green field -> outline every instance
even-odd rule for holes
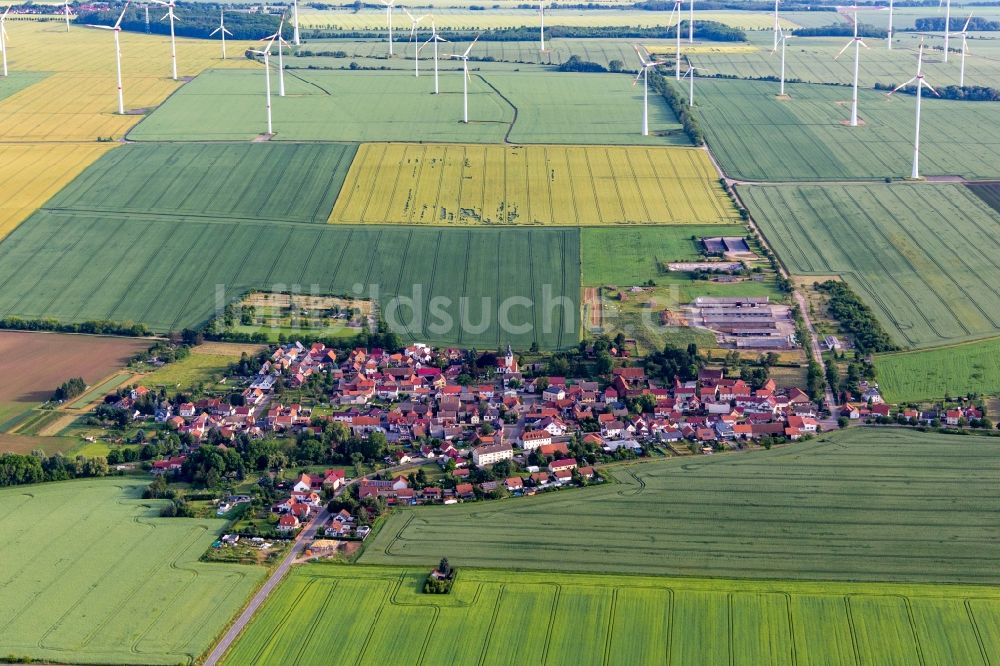
[[[867,302],[901,347],[923,347],[996,335],[1000,328],[1000,216],[962,186],[921,184],[867,185],[835,185],[740,186],[738,190],[770,244],[792,274],[821,276],[842,275]]]
[[[169,391],[174,388],[189,388],[197,384],[211,385],[218,382],[230,365],[240,360],[240,350],[229,353],[217,353],[217,347],[212,346],[206,352],[198,347],[193,348],[189,356],[178,361],[168,364],[141,378],[139,383],[148,387],[165,387]]]
[[[615,285],[621,286],[642,284],[651,279],[659,280],[665,277],[660,267],[661,262],[698,260],[703,257],[699,254],[697,239],[706,236],[747,235],[746,227],[739,225],[677,225],[620,229],[616,228],[585,228],[581,230],[581,258],[583,266],[582,283],[586,286]]]
[[[0,490],[0,524],[5,538],[0,542],[0,559],[4,564],[0,579],[0,655],[68,663],[188,664],[206,650],[264,575],[263,568],[199,563],[197,558],[207,549],[222,526],[222,520],[158,519],[158,502],[138,499],[146,481],[121,478],[65,482]]]
[[[461,70],[441,71],[441,95],[433,96],[433,63],[426,61],[419,79],[408,69],[396,71],[358,71],[298,70],[286,73],[287,97],[273,99],[275,139],[291,141],[401,141],[485,143],[555,143],[689,145],[672,111],[654,94],[650,101],[650,137],[641,137],[642,89],[631,85],[630,77],[624,74],[560,74],[533,68],[515,72],[505,64],[475,63],[469,90],[470,124],[462,124]],[[262,72],[242,71],[210,71],[191,81],[128,134],[135,141],[187,140],[192,141],[248,140],[264,131]],[[260,94],[259,107],[248,101]]]
[[[46,78],[47,74],[42,72],[24,71],[12,71],[8,70],[8,76],[3,78],[3,84],[0,88],[0,101],[13,95]]]
[[[946,396],[962,396],[972,393],[991,395],[1000,393],[1000,337],[988,340],[920,351],[877,355],[875,364],[879,386],[886,400],[895,403],[942,399]]]
[[[447,343],[489,348],[509,343],[524,348],[536,340],[543,349],[576,345],[580,288],[579,233],[577,229],[436,229],[234,221],[203,218],[41,211],[23,224],[0,245],[0,313],[28,318],[51,317],[63,321],[102,319],[141,321],[157,331],[178,330],[203,323],[213,316],[220,296],[226,302],[251,289],[378,297],[386,307],[391,296],[418,296],[417,314],[404,307],[383,313],[409,328],[402,336],[431,343]],[[498,322],[498,305],[511,296],[531,297],[536,308],[514,303],[509,312],[511,332],[502,334]],[[569,299],[545,308],[544,294]],[[462,311],[469,326],[459,326]]]
[[[69,405],[70,409],[81,409],[100,399],[105,395],[111,392],[128,380],[132,376],[128,371],[114,375],[102,383],[92,387]]]
[[[864,125],[852,128],[844,123],[850,118],[850,87],[795,84],[786,87],[791,99],[778,100],[776,83],[704,79],[696,83],[697,112],[709,144],[722,169],[731,177],[744,180],[781,181],[900,178],[911,174],[915,98],[901,94],[889,98],[883,93],[865,89],[859,92],[859,115]],[[975,179],[1000,177],[1000,104],[948,101],[926,97],[922,107],[921,175],[958,175]]]
[[[379,567],[337,567],[320,564],[298,567],[282,584],[228,654],[224,664],[324,664],[331,653],[350,664],[467,664],[638,665],[715,666],[722,664],[935,664],[990,665],[989,656],[1000,652],[1000,592],[995,588],[922,585],[777,582],[582,575],[462,568],[449,596],[425,595],[419,592],[426,570]]]
[[[619,483],[485,505],[479,503],[403,510],[395,513],[366,547],[361,563],[429,566],[445,555],[457,566],[727,577],[997,584],[1000,580],[1000,499],[994,491],[1000,464],[1000,439],[933,435],[893,429],[853,429],[790,447],[745,455],[721,455],[643,463],[612,470]]]
[[[440,75],[441,95],[434,96],[432,76],[415,77],[408,71],[385,72],[309,71],[286,72],[287,96],[278,98],[272,75],[273,125],[277,140],[304,141],[398,141],[413,140],[500,143],[514,119],[514,109],[475,75],[469,85],[470,124],[462,124],[462,74],[458,71]],[[263,68],[258,70],[208,71],[186,85],[128,133],[134,141],[244,141],[266,132]]]
[[[48,209],[118,213],[129,213],[325,223],[357,149],[357,144],[328,145],[281,144],[257,144],[203,145],[192,144],[127,145],[106,154],[45,204]]]

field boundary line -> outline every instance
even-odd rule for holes
[[[619,588],[615,586],[612,590],[611,600],[607,622],[605,643],[604,645],[603,664],[607,666],[610,664],[612,644],[614,629],[614,624],[616,613],[617,600]]]

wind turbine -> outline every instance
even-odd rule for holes
[[[300,46],[300,37],[299,18],[297,0],[293,0],[292,3],[293,35],[293,42],[295,46]]]
[[[392,12],[395,5],[395,0],[382,0],[387,8],[388,43],[389,49],[389,56],[393,56],[393,35]]]
[[[962,45],[960,67],[960,74],[959,87],[964,87],[965,71],[966,58],[968,50],[967,41],[967,35],[968,27],[971,21],[972,14],[971,11],[964,25],[961,33],[962,41]]]
[[[410,20],[411,21],[410,40],[413,41],[415,48],[414,58],[415,72],[415,76],[419,78],[419,57],[418,34],[417,30],[419,22],[427,17],[424,15],[415,18],[404,6],[404,11]]]
[[[947,63],[949,55],[950,21],[951,9],[951,0],[939,0],[939,10],[942,4],[944,4],[946,8],[944,31],[944,54],[943,61]]]
[[[262,55],[264,59],[265,71],[266,97],[266,108],[267,130],[268,136],[273,135],[272,122],[271,96],[270,73],[270,69],[269,60],[271,48],[275,37],[271,36],[266,48],[262,50],[250,50],[251,53]],[[267,40],[266,36],[262,41]]]
[[[689,0],[689,30],[688,39],[689,43],[693,43],[694,23],[694,0]]]
[[[858,24],[857,7],[851,7],[854,11],[854,37],[841,50],[835,58],[835,60],[841,56],[853,43],[854,47],[854,61],[852,95],[852,104],[850,126],[855,127],[858,125],[858,96],[859,74],[860,46],[868,47],[858,35]]]
[[[689,63],[688,69],[685,73],[684,77],[689,78],[689,108],[694,106],[693,105],[694,85],[695,71],[700,70],[705,71],[701,68],[697,68]]]
[[[785,79],[786,69],[785,65],[786,61],[786,48],[787,40],[792,36],[782,31],[781,32],[780,42],[781,50],[780,81],[779,97],[783,97],[786,95],[785,90]]]
[[[643,107],[642,136],[649,136],[648,121],[648,76],[649,70],[661,64],[652,60],[647,60],[638,46],[634,46],[636,52],[640,61],[641,67],[633,83],[634,87],[642,77],[644,86]]]
[[[448,41],[437,34],[435,24],[432,17],[431,26],[432,24],[431,37],[424,45],[433,42],[434,66],[434,94],[439,94],[438,54],[438,43],[442,42],[446,42]]]
[[[222,59],[226,60],[226,35],[232,36],[232,33],[225,28],[224,21],[224,9],[220,8],[220,25],[213,31],[209,35],[210,37],[218,33],[220,34],[222,45]]]
[[[449,54],[449,57],[463,60],[463,123],[468,123],[468,83],[470,76],[468,70],[468,65],[469,55],[474,45],[479,40],[479,34],[476,37],[463,54]]]
[[[681,78],[680,70],[681,50],[681,22],[682,0],[674,0],[674,6],[668,19],[668,25],[670,24],[675,13],[677,17],[676,34],[675,72],[675,78],[678,82]]]
[[[889,0],[888,13],[887,45],[887,49],[890,50],[892,49],[893,21],[894,4],[894,0]]]
[[[268,51],[276,39],[278,43],[278,61],[279,97],[285,97],[285,89],[283,73],[283,47],[288,45],[288,41],[284,40],[282,35],[283,29],[284,16],[282,16],[277,31],[273,34],[260,40],[261,41],[269,40],[268,45]]]
[[[779,37],[780,31],[781,33],[779,17],[779,4],[780,0],[775,0],[774,5],[773,40],[774,38],[773,50],[777,49]]]
[[[542,0],[540,0],[539,3],[540,32],[540,51],[543,52],[545,51],[545,44],[544,21],[544,8]]]
[[[124,115],[123,91],[121,65],[121,56],[119,36],[121,30],[120,26],[129,5],[129,1],[127,0],[119,17],[113,27],[101,25],[89,25],[89,27],[112,30],[114,33],[114,37],[116,57],[118,104],[118,111],[119,115]]]
[[[174,0],[150,0],[156,4],[162,5],[167,7],[167,13],[160,20],[169,19],[171,44],[172,72],[172,79],[178,80],[175,36],[174,23],[177,19],[174,13],[175,4]]]
[[[64,5],[64,14],[65,20],[66,32],[69,32],[70,28],[70,4],[67,0]]]
[[[0,56],[2,56],[2,74],[5,79],[8,75],[7,50],[8,38],[5,26],[5,22],[11,8],[9,5],[2,15],[0,15]]]
[[[916,81],[916,104],[914,152],[912,166],[911,179],[919,179],[919,154],[921,109],[922,87],[926,87],[937,96],[940,96],[934,88],[924,80],[924,76],[922,72],[922,66],[923,40],[921,40],[918,52],[917,74],[909,80],[893,89],[888,95],[892,94]]]

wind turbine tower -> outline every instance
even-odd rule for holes
[[[449,57],[463,60],[463,123],[469,123],[468,106],[468,82],[470,78],[468,70],[468,65],[469,55],[473,47],[478,40],[479,36],[478,34],[463,54],[450,54]]]
[[[901,89],[915,82],[916,86],[915,138],[914,141],[914,149],[911,174],[912,179],[919,179],[919,169],[920,131],[922,89],[925,87],[937,96],[940,96],[937,92],[930,84],[926,82],[922,70],[923,41],[921,41],[918,52],[917,72],[915,76],[909,80],[898,86],[887,95],[891,95]]]
[[[114,26],[96,25],[89,25],[88,27],[110,30],[114,31],[114,37],[116,61],[117,82],[118,110],[119,115],[124,115],[123,91],[122,78],[121,61],[120,40],[119,35],[121,31],[120,26],[130,2],[126,1],[121,13]]]
[[[835,58],[839,58],[852,44],[854,47],[854,55],[853,76],[851,113],[850,126],[854,127],[858,126],[858,96],[859,76],[860,46],[868,47],[859,36],[858,31],[858,24],[857,7],[850,7],[854,12],[853,18],[854,26],[854,37],[841,50]]]
[[[216,35],[214,34],[219,33],[221,37],[222,49],[222,58],[224,61],[227,57],[226,50],[226,35],[232,36],[232,33],[225,28],[224,21],[224,9],[220,8],[220,24],[216,29],[209,34],[210,37]]]

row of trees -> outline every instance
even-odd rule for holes
[[[674,88],[663,75],[652,69],[649,72],[649,84],[656,91],[661,94],[681,123],[685,132],[694,145],[700,146],[705,144],[704,134],[685,97]]]
[[[128,321],[119,322],[104,320],[95,320],[78,323],[65,323],[52,319],[26,319],[12,316],[0,318],[0,329],[35,331],[48,331],[52,332],[115,335],[138,337],[147,336],[152,334],[145,324]]]
[[[175,35],[194,38],[208,38],[209,34],[219,26],[219,11],[217,6],[194,3],[185,3],[176,9]],[[225,20],[227,30],[232,33],[232,39],[243,40],[256,40],[273,33],[277,29],[280,18],[276,15],[238,11],[229,11]],[[147,27],[145,11],[141,7],[131,6],[126,12],[121,24],[122,29],[126,31],[169,35],[170,29],[169,21],[161,20],[163,9],[156,7],[150,7],[150,21]],[[113,25],[120,15],[122,6],[118,5],[102,10],[84,10],[79,12],[74,21],[81,24]]]
[[[987,86],[963,86],[950,85],[948,86],[935,88],[942,99],[962,101],[1000,101],[1000,89]],[[897,92],[910,95],[916,95],[916,86],[907,86]],[[877,90],[893,90],[895,86],[891,84],[876,83],[874,87]]]
[[[863,354],[893,351],[898,348],[876,318],[869,306],[862,301],[851,289],[848,285],[840,281],[829,280],[815,286],[829,297],[828,307],[830,313],[854,339],[856,349]]]
[[[35,451],[30,456],[11,453],[0,454],[0,487],[47,482],[89,477],[100,477],[108,474],[109,468],[106,459],[98,457],[92,458],[80,457],[69,459],[60,454],[46,456],[40,451]]]

